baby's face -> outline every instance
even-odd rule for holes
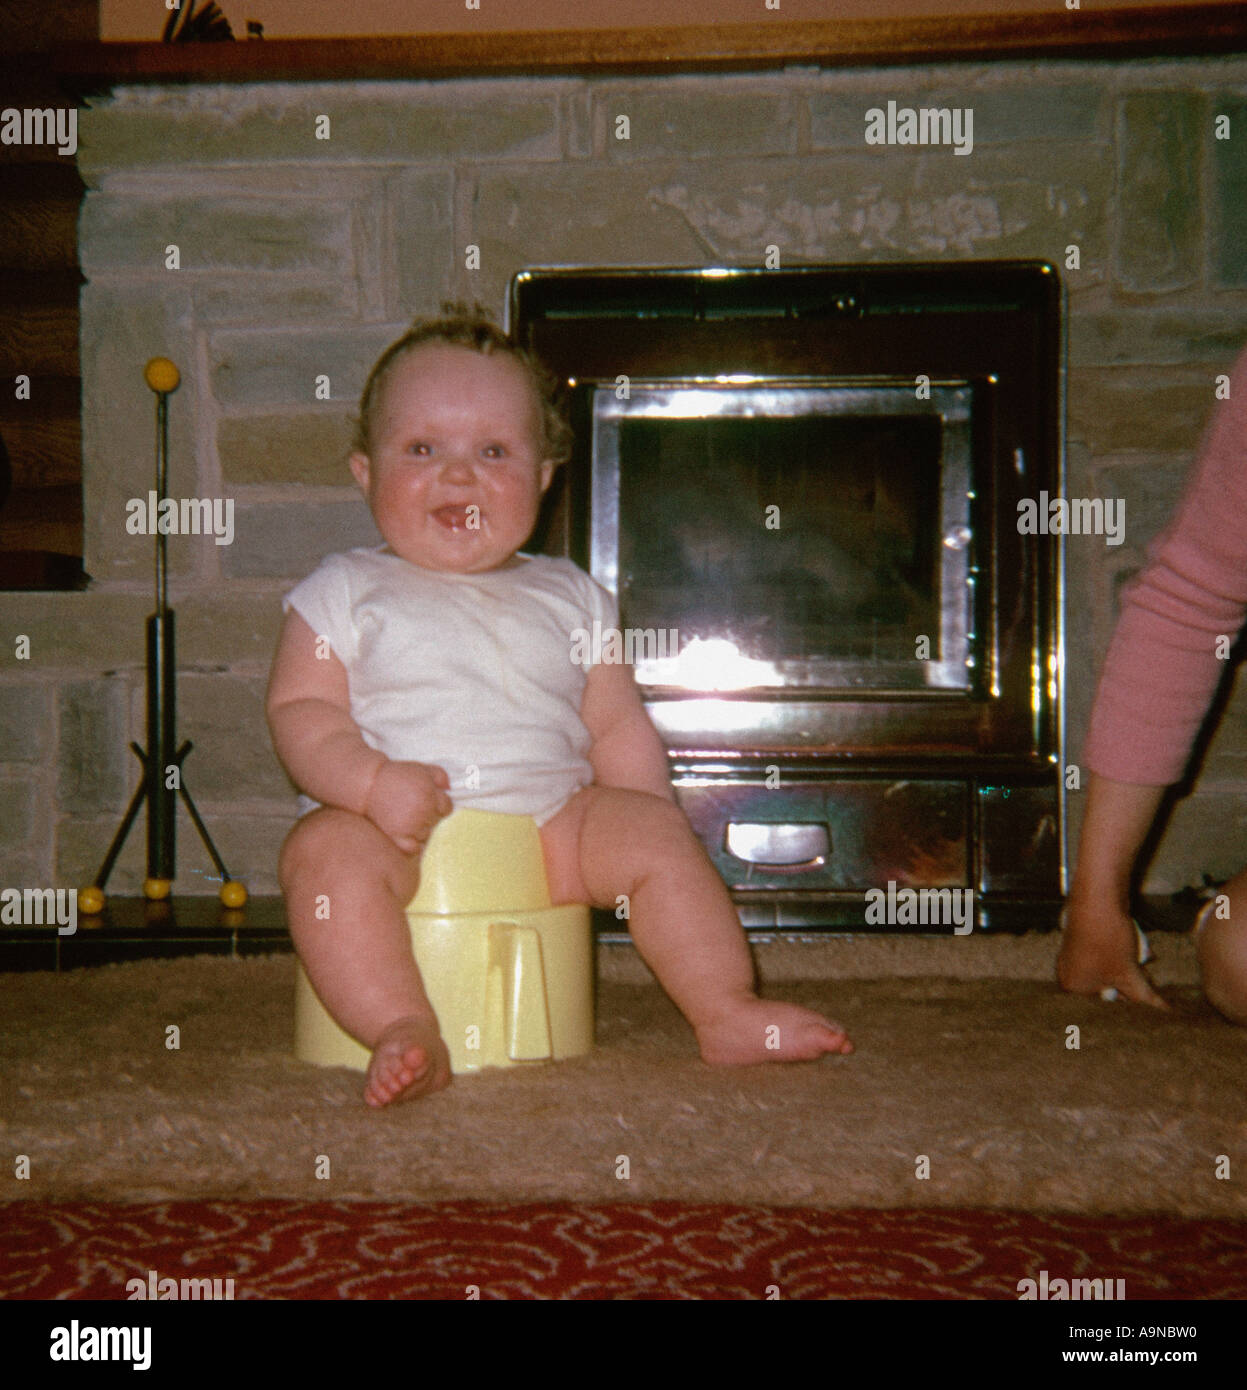
[[[542,498],[556,466],[543,457],[540,408],[526,372],[515,360],[502,354],[489,356],[456,345],[429,343],[407,352],[390,372],[374,412],[371,457],[352,453],[350,465],[390,551],[425,569],[473,573],[496,569],[506,563],[532,533]]]

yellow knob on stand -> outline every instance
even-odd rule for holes
[[[96,886],[92,885],[79,890],[77,899],[79,912],[88,916],[98,915],[103,909],[105,901],[105,896],[102,890]]]
[[[232,880],[224,882],[219,891],[219,899],[225,907],[233,909],[240,908],[247,902],[248,897],[246,887],[239,881]]]
[[[144,373],[146,384],[155,392],[163,394],[175,390],[180,383],[180,373],[176,365],[167,358],[157,357],[148,361]]]

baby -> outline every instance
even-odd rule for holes
[[[440,818],[465,805],[534,816],[539,828],[552,902],[614,907],[626,894],[631,934],[642,956],[695,1031],[702,1059],[716,1065],[805,1060],[854,1050],[843,1029],[805,1008],[758,999],[748,945],[726,888],[675,801],[664,751],[627,665],[599,663],[587,670],[572,659],[573,631],[617,626],[614,599],[570,561],[522,553],[555,470],[571,450],[549,376],[482,316],[448,305],[445,318],[418,323],[378,359],[362,394],[358,437],[349,463],[386,544],[330,557],[285,599],[286,617],[268,688],[267,713],[276,752],[295,784],[319,805],[301,818],[283,845],[278,869],[294,943],[318,997],[341,1027],[371,1051],[364,1096],[373,1107],[443,1089],[451,1079],[449,1058],[410,946],[404,910],[418,887],[420,852]]]

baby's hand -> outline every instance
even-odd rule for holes
[[[443,768],[410,761],[387,761],[374,781],[364,811],[368,819],[392,839],[399,849],[410,854],[422,850],[438,820],[454,809],[448,793],[449,777]]]

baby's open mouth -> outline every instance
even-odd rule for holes
[[[439,525],[450,531],[459,531],[469,529],[468,522],[470,517],[479,524],[479,509],[470,506],[466,505],[448,505],[435,510],[432,515]]]

